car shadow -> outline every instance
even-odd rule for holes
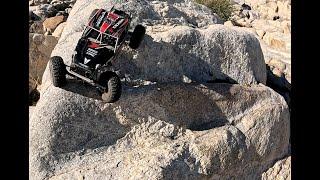
[[[75,93],[83,96],[86,97],[98,100],[101,100],[101,94],[97,89],[97,88],[81,80],[72,78],[67,78],[67,83],[62,87],[61,88],[67,91]]]

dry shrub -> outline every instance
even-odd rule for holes
[[[202,4],[208,7],[209,8],[221,18],[226,21],[231,17],[232,13],[234,10],[234,8],[230,0],[195,0],[197,3]]]

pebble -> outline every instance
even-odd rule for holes
[[[66,8],[65,11],[67,14],[70,14],[72,8]]]
[[[283,72],[286,68],[286,64],[283,62],[279,60],[275,59],[271,59],[268,64],[272,66],[274,66],[278,68],[279,70]]]
[[[272,71],[273,74],[279,77],[283,77],[284,76],[283,72],[281,72],[276,66]]]

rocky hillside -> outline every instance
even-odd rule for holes
[[[29,83],[30,105],[33,105],[39,99],[39,95],[38,90],[40,87],[42,76],[53,49],[57,43],[66,24],[66,20],[76,0],[29,0]]]
[[[268,64],[272,67],[274,74],[280,76],[284,76],[291,83],[291,1],[287,0],[275,1],[270,0],[268,1],[262,1],[258,3],[253,3],[250,1],[246,1],[247,4],[251,6],[249,11],[247,6],[247,8],[241,7],[239,3],[238,8],[235,14],[231,19],[232,24],[239,26],[246,27],[250,30],[254,32],[257,36],[262,46],[263,51],[266,62]]]
[[[240,9],[229,23],[223,21],[207,7],[190,0],[161,1],[157,0],[126,1],[86,0],[78,0],[75,4],[68,4],[73,8],[67,13],[46,11],[35,13],[38,17],[47,20],[53,17],[60,21],[55,29],[46,25],[42,32],[34,32],[30,38],[37,52],[42,52],[42,45],[49,49],[46,55],[40,56],[47,61],[50,56],[61,56],[66,64],[70,63],[73,50],[88,18],[93,9],[100,8],[108,9],[112,6],[131,12],[134,18],[133,24],[143,24],[148,30],[140,47],[136,50],[124,47],[114,66],[123,83],[123,94],[117,103],[103,103],[94,88],[69,77],[67,86],[58,89],[52,85],[48,66],[44,66],[39,101],[32,111],[29,123],[29,175],[30,179],[218,179],[261,179],[290,178],[290,129],[290,112],[285,94],[281,87],[286,87],[281,78],[289,79],[287,75],[276,76],[272,71],[279,66],[272,66],[269,62],[269,57],[277,57],[284,63],[283,56],[265,55],[273,48],[279,55],[280,50],[265,42],[258,37],[258,29],[238,26],[233,24],[244,11]],[[49,46],[47,42],[61,24],[64,24],[59,37]],[[260,10],[250,9],[249,14]],[[271,66],[270,70],[266,67],[266,62]],[[38,0],[31,5],[38,6]],[[259,16],[260,20],[269,17]],[[291,66],[286,64],[284,69]],[[51,4],[56,1],[45,2]],[[283,20],[279,18],[274,21]]]
[[[265,61],[268,66],[268,85],[273,87],[276,91],[284,96],[290,104],[291,76],[291,0],[245,0],[247,1],[239,0],[233,0],[235,4],[235,11],[229,21],[223,23],[228,26],[235,26],[242,27],[243,29],[253,33],[257,38],[261,45]]]

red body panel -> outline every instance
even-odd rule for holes
[[[100,28],[101,33],[102,32],[106,32],[107,29],[110,25],[105,22],[104,21],[101,27]]]
[[[107,18],[113,20],[111,21],[115,21],[120,17],[118,15],[110,12],[111,13],[109,13]]]
[[[93,42],[89,42],[91,43],[87,46],[89,47],[92,48],[96,48],[99,47],[99,44]]]

